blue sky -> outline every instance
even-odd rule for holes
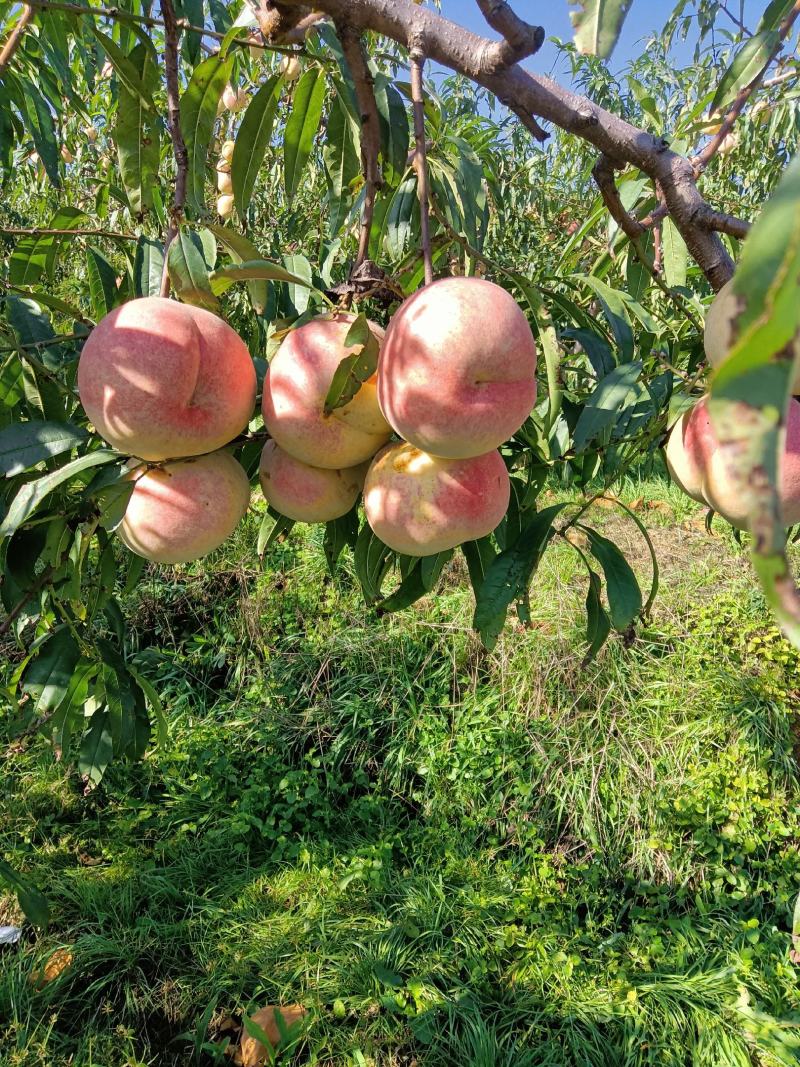
[[[674,8],[676,0],[633,0],[619,40],[611,59],[612,68],[617,69],[624,67],[627,61],[642,50],[641,42],[654,30],[660,30]],[[544,27],[548,38],[554,36],[568,41],[571,37],[568,0],[557,0],[546,5],[539,0],[511,0],[512,5],[519,16],[534,24],[541,23]],[[488,29],[475,0],[441,0],[442,14],[480,34],[494,36]],[[548,41],[539,54],[524,64],[532,70],[557,77],[564,74],[563,68],[552,70],[558,53]],[[764,0],[744,0],[745,22],[752,31],[766,7]],[[678,42],[675,49],[675,60],[681,64],[690,63],[694,42],[690,36],[686,43]],[[730,0],[728,7],[738,14],[739,0]],[[718,25],[733,25],[722,15]]]

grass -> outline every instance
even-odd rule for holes
[[[792,911],[800,886],[798,776],[800,661],[773,630],[745,555],[719,523],[708,535],[694,506],[657,478],[626,482],[619,494],[647,522],[662,564],[662,588],[651,622],[631,645],[615,637],[592,665],[582,666],[585,582],[576,553],[564,542],[550,547],[533,587],[531,629],[510,622],[495,652],[484,653],[469,628],[472,604],[461,562],[453,561],[439,592],[405,613],[376,620],[360,601],[348,562],[335,581],[326,579],[318,532],[296,533],[273,549],[263,573],[252,558],[257,518],[208,565],[149,575],[127,607],[140,664],[166,697],[172,740],[137,765],[113,766],[100,788],[85,797],[73,769],[58,764],[43,740],[14,751],[8,726],[0,791],[0,851],[45,887],[55,915],[50,930],[0,954],[0,1064],[111,1067],[222,1062],[227,1019],[268,1004],[302,1002],[312,1013],[304,1038],[279,1061],[360,1067],[775,1066],[800,1062],[800,990],[790,952]],[[650,565],[642,537],[617,509],[596,509],[592,521],[622,545],[645,583]],[[40,989],[30,977],[59,946],[70,949],[72,964]],[[13,897],[0,898],[0,923],[20,919]]]

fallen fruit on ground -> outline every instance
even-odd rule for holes
[[[243,1028],[239,1050],[242,1067],[257,1067],[274,1062],[273,1051],[278,1048],[281,1042],[282,1032],[290,1031],[294,1032],[307,1013],[305,1008],[298,1004],[283,1006],[271,1005],[259,1010],[249,1017],[264,1033],[269,1040],[269,1049],[260,1041],[250,1035]],[[281,1024],[279,1024],[276,1016],[280,1016]]]
[[[703,397],[675,426],[666,447],[667,464],[674,481],[688,495],[710,506],[736,528],[743,529],[747,527],[752,504],[749,494],[740,490],[730,474],[707,410],[707,398]],[[780,469],[782,515],[785,526],[800,522],[800,403],[792,398],[788,409],[785,440]]]
[[[727,359],[734,342],[734,321],[744,308],[744,302],[740,303],[733,289],[733,278],[716,294],[706,313],[704,329],[704,345],[706,356],[712,367],[718,367]],[[796,373],[792,388],[792,394],[800,394],[800,368]],[[800,353],[800,333],[793,342],[793,350],[795,354]]]
[[[481,456],[459,459],[436,458],[406,442],[388,445],[375,457],[367,473],[364,489],[364,503],[367,520],[374,533],[388,546],[398,552],[418,556],[430,555],[492,533],[505,514],[510,498],[509,477],[500,453],[495,450]]]
[[[342,358],[356,350],[343,344],[354,319],[352,314],[338,313],[311,321],[287,334],[272,361],[264,384],[262,407],[265,425],[272,438],[289,454],[311,466],[342,469],[355,466],[371,458],[391,435],[391,428],[382,415],[377,400],[376,375],[366,381],[349,403],[326,414],[324,409],[326,399],[334,374]],[[383,338],[383,329],[371,322],[369,327],[380,343]]]
[[[459,277],[442,279],[416,292],[402,304],[389,323],[380,356],[378,393],[381,410],[397,435],[424,451],[447,458],[464,458],[486,454],[511,437],[530,414],[536,399],[536,347],[526,316],[508,292],[493,283],[478,278]]]
[[[227,452],[221,451],[148,469],[138,466],[129,476],[136,482],[123,519],[117,530],[121,539],[131,551],[154,562],[169,564],[183,563],[200,558],[217,548],[233,533],[249,506],[250,488],[245,469]]]
[[[206,310],[158,297],[145,297],[125,303],[108,314],[95,326],[81,353],[78,370],[78,388],[82,404],[101,437],[121,451],[151,461],[198,455],[220,449],[245,428],[253,412],[257,377],[248,349],[237,333],[220,318]]]
[[[362,489],[367,467],[367,463],[341,470],[311,466],[291,456],[273,441],[268,441],[262,452],[259,474],[264,497],[270,506],[284,516],[299,522],[320,523],[332,520],[346,514],[353,507]]]

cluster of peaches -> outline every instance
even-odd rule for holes
[[[263,419],[270,437],[261,456],[260,479],[266,500],[275,511],[295,521],[323,523],[347,514],[363,492],[366,517],[375,534],[394,551],[419,556],[431,555],[492,532],[508,509],[509,477],[498,447],[518,430],[531,411],[536,397],[536,347],[525,315],[506,290],[479,278],[445,278],[424,288],[402,303],[386,330],[369,323],[379,347],[378,369],[344,406],[329,410],[325,404],[340,361],[353,350],[344,342],[355,317],[341,312],[319,317],[287,333],[272,361],[263,386]],[[232,533],[249,505],[249,485],[245,471],[225,448],[248,424],[255,402],[256,380],[252,359],[238,335],[211,312],[160,298],[141,298],[116,308],[97,325],[84,347],[77,372],[82,404],[98,432],[115,448],[136,457],[129,475],[135,484],[118,533],[131,550],[158,563],[184,562],[205,555]]]
[[[672,430],[666,444],[665,457],[672,480],[690,497],[712,508],[739,530],[747,526],[751,503],[732,478],[719,444],[719,439],[708,415],[707,396],[703,398],[681,416]],[[786,422],[786,431],[780,472],[782,519],[787,526],[800,522],[800,403],[794,398],[790,401]],[[704,338],[705,353],[711,367],[719,366],[729,355],[733,334],[733,325],[737,312],[736,298],[730,281],[716,296],[706,315]],[[800,375],[793,385],[793,394],[800,394]]]

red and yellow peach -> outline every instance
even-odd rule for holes
[[[346,514],[354,505],[361,491],[366,471],[366,464],[341,470],[311,466],[291,456],[272,441],[268,441],[262,452],[259,475],[265,499],[274,510],[295,521],[311,523],[327,522]]]

